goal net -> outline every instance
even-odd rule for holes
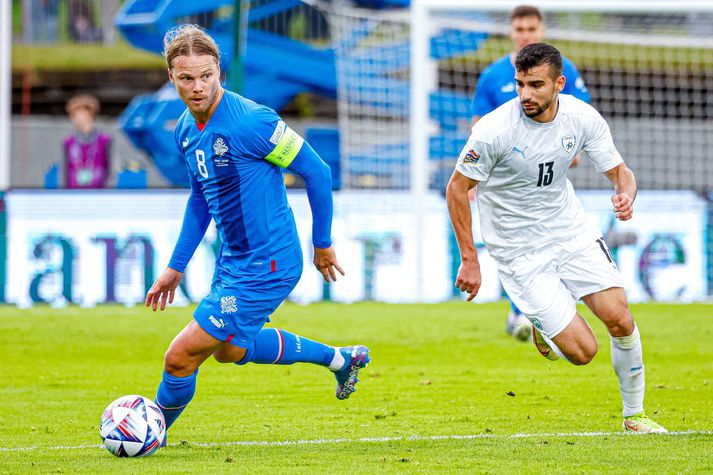
[[[472,98],[480,75],[489,64],[513,50],[509,35],[509,10],[520,3],[507,1],[487,2],[472,0],[415,0],[410,10],[360,10],[342,5],[332,10],[332,33],[337,55],[340,127],[342,138],[344,186],[355,188],[418,188],[420,180],[436,191],[443,189],[452,171],[454,160],[468,136],[472,117]],[[713,160],[708,159],[713,143],[713,3],[705,2],[585,2],[538,1],[546,20],[545,41],[553,44],[576,65],[591,95],[591,103],[608,120],[619,151],[635,172],[641,189],[688,189],[707,193],[713,186]],[[589,165],[571,170],[570,178],[578,188],[600,188],[609,186]],[[416,164],[426,170],[412,170]]]

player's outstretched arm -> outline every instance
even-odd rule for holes
[[[173,303],[175,295],[175,290],[178,286],[183,275],[183,273],[169,267],[167,267],[154,283],[147,294],[145,303],[147,307],[151,306],[153,311],[156,311],[160,302],[160,310],[164,310],[167,303]]]
[[[469,178],[455,170],[450,180],[446,191],[446,195],[449,213],[461,255],[461,263],[455,284],[461,291],[468,293],[468,301],[472,300],[478,293],[481,283],[481,276],[477,254],[472,235],[472,221],[468,191],[476,186],[478,182]]]
[[[312,238],[314,247],[314,258],[313,262],[318,271],[322,274],[326,282],[335,281],[337,277],[337,271],[344,276],[344,271],[338,263],[334,249],[331,243],[331,227],[333,207],[331,170],[329,166],[322,160],[309,144],[305,142],[295,157],[287,168],[298,174],[304,179],[313,218]]]
[[[634,172],[627,167],[625,163],[620,163],[619,165],[604,173],[614,185],[616,194],[611,199],[613,204],[614,212],[619,220],[624,221],[631,219],[633,215],[633,205],[637,192],[637,187]]]

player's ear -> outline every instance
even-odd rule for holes
[[[168,73],[169,80],[173,85],[174,83],[173,75],[172,73],[172,69],[170,68],[167,69]]]
[[[564,75],[560,75],[557,79],[556,82],[557,86],[556,86],[558,94],[560,92],[564,89],[566,83],[566,79]]]

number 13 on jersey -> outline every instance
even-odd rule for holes
[[[537,187],[547,186],[551,184],[553,179],[553,166],[554,162],[552,160],[551,162],[539,163],[539,173],[538,178]]]

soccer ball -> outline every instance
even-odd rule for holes
[[[156,404],[147,398],[136,395],[128,395],[117,399],[107,406],[101,417],[100,426],[100,434],[106,449],[117,457],[138,457],[151,455],[160,447],[166,436],[166,426],[163,414]]]
[[[530,321],[522,315],[518,315],[515,319],[513,323],[511,333],[514,338],[521,341],[527,341],[531,339],[532,333],[532,325]]]

